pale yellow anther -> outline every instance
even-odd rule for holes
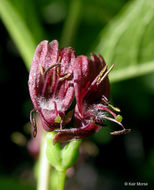
[[[114,105],[108,104],[108,106],[110,106],[114,111],[118,112],[122,111],[118,108],[113,106]]]
[[[105,73],[102,77],[98,82],[102,82],[113,68],[114,66],[114,64],[112,65],[111,66]]]
[[[101,72],[99,74],[97,80],[97,82],[99,82],[102,76],[106,70],[107,69],[107,65],[105,65]]]
[[[48,70],[49,72],[52,68],[56,67],[59,67],[61,65],[59,64],[55,64],[51,66],[45,71],[44,70],[44,74],[43,72],[44,76],[47,72],[48,74]]]
[[[63,57],[59,56],[58,61],[58,63],[60,63],[62,58]]]
[[[63,77],[59,78],[59,81],[63,81],[69,78],[72,74],[69,73],[67,74]]]
[[[60,67],[57,67],[57,75],[59,78],[60,74]]]
[[[40,66],[40,69],[41,75],[44,75],[44,67],[42,66]]]
[[[106,100],[104,96],[102,99],[103,102],[105,102],[105,104],[112,108],[114,111],[118,112],[122,111],[120,109],[110,104],[107,99]]]

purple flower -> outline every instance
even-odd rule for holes
[[[58,41],[54,40],[48,44],[48,41],[42,41],[37,47],[34,56],[30,71],[29,78],[29,90],[33,105],[34,105],[34,109],[31,113],[31,122],[36,132],[35,122],[35,118],[33,116],[33,111],[38,112],[42,122],[44,129],[48,131],[51,131],[65,124],[71,120],[72,114],[65,116],[65,112],[71,104],[74,96],[73,77],[73,70],[72,68],[74,64],[75,60],[75,54],[74,50],[70,47],[65,48],[58,50]],[[65,119],[67,116],[67,122]]]
[[[121,117],[119,114],[118,116],[112,111],[109,109],[111,108],[116,111],[119,111],[119,109],[114,107],[108,102],[110,91],[110,87],[109,83],[108,74],[114,66],[112,65],[107,71],[107,66],[104,61],[102,57],[91,54],[91,60],[85,56],[81,56],[77,57],[74,66],[74,85],[76,101],[75,111],[74,115],[75,119],[75,128],[59,130],[55,130],[58,132],[54,139],[54,143],[67,141],[72,139],[76,139],[86,137],[96,132],[100,129],[104,122],[104,120],[109,120],[119,124],[124,129],[120,131],[116,131],[112,133],[113,135],[123,133],[129,132],[129,130],[125,129],[121,123]],[[111,116],[107,116],[108,113]]]
[[[31,112],[30,116],[30,120],[34,130],[33,132],[35,137],[37,132],[36,119],[33,112],[37,112],[41,120],[43,128],[48,131],[56,131],[57,133],[54,139],[53,143],[60,142],[64,142],[73,139],[84,138],[98,131],[104,124],[104,120],[109,120],[119,124],[122,128],[122,130],[113,132],[111,134],[115,135],[129,132],[129,129],[125,129],[121,123],[122,117],[114,113],[114,111],[121,111],[109,103],[110,87],[108,76],[108,73],[113,69],[113,64],[108,70],[103,58],[99,55],[97,56],[91,53],[91,60],[86,56],[81,56],[75,57],[75,53],[73,49],[69,47],[58,50],[58,42],[55,39],[51,42],[43,41],[37,46],[31,67],[29,77],[29,90],[34,108]],[[74,110],[70,111],[66,114],[74,98],[75,93],[76,103]],[[74,122],[71,128],[66,129],[64,125],[69,124],[73,116]]]

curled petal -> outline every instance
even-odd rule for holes
[[[53,142],[54,144],[58,142],[61,143],[59,142],[64,142],[74,139],[78,139],[90,136],[91,135],[98,131],[100,128],[101,130],[101,126],[97,125],[93,123],[90,123],[85,126],[79,128],[65,129],[64,129],[60,131],[61,130],[55,130],[58,132],[56,136],[54,138]]]
[[[126,134],[131,132],[131,129],[125,129],[117,131],[116,131],[109,133],[112,135],[117,135]]]

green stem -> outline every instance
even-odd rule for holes
[[[65,170],[61,170],[63,171],[57,171],[58,173],[58,179],[57,183],[58,181],[57,186],[57,190],[64,190],[65,180],[65,172],[66,174]]]
[[[81,12],[82,4],[81,0],[72,0],[70,5],[69,10],[64,26],[62,33],[62,35],[61,39],[60,44],[62,47],[67,46],[73,45],[72,44],[73,40],[79,24]]]
[[[40,151],[39,164],[38,181],[37,186],[37,190],[48,190],[49,188],[50,172],[50,166],[48,161],[46,157],[46,144],[47,144],[45,139],[46,138],[42,137],[41,147]]]

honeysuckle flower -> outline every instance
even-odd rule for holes
[[[70,47],[65,48],[58,50],[58,41],[54,40],[48,44],[48,41],[43,41],[37,46],[32,63],[29,76],[29,90],[31,98],[34,108],[31,112],[30,120],[34,128],[34,137],[36,134],[35,117],[32,116],[34,111],[38,112],[42,122],[42,124],[45,130],[50,131],[54,130],[54,129],[63,125],[70,121],[72,114],[69,113],[66,117],[65,112],[71,104],[74,96],[74,89],[72,80],[73,76],[72,70],[75,60],[75,54],[74,50]]]
[[[105,120],[109,120],[114,122],[120,125],[123,129],[119,131],[112,132],[113,135],[129,132],[129,129],[125,129],[121,123],[122,118],[120,115],[116,115],[111,109],[116,111],[120,111],[119,109],[114,107],[108,102],[110,91],[110,86],[108,77],[108,73],[110,72],[113,67],[113,64],[107,71],[107,66],[104,61],[102,57],[91,54],[91,60],[86,56],[81,56],[77,57],[74,66],[74,73],[73,71],[74,79],[74,83],[76,102],[74,117],[75,117],[75,128],[59,130],[55,130],[58,132],[54,139],[54,143],[59,142],[64,142],[73,139],[77,139],[89,136],[98,131],[102,126]]]

